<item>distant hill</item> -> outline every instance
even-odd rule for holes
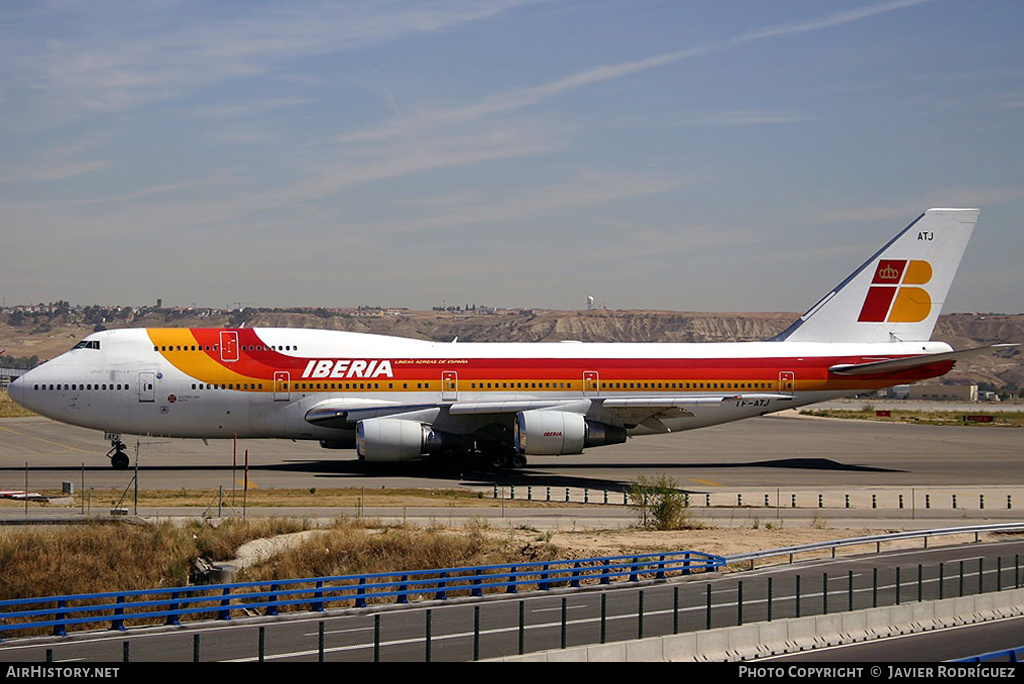
[[[465,342],[519,341],[524,342],[575,340],[586,342],[700,342],[756,340],[769,338],[786,328],[800,314],[792,313],[720,313],[624,310],[575,311],[535,310],[472,312],[413,311],[408,310],[343,312],[321,309],[304,311],[260,309],[226,312],[167,309],[147,309],[107,316],[95,308],[85,315],[79,310],[32,314],[0,314],[0,348],[6,348],[6,356],[51,358],[71,347],[74,343],[97,328],[142,327],[297,327],[373,333],[440,341],[458,340]],[[959,349],[1002,342],[1024,342],[1024,314],[963,314],[940,316],[934,337]],[[1019,394],[1024,386],[1024,356],[1019,348],[1004,352],[976,357],[960,364],[944,380],[957,384],[976,383],[987,389]]]

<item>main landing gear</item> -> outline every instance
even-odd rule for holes
[[[111,439],[111,448],[107,455],[111,462],[111,466],[116,470],[126,470],[129,466],[130,462],[126,446],[119,436],[117,436]]]
[[[519,453],[513,448],[503,445],[488,445],[479,451],[479,459],[485,468],[492,470],[499,470],[524,468],[527,464],[527,459],[525,455]]]

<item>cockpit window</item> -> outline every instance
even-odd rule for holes
[[[93,349],[100,350],[100,345],[99,341],[93,340],[83,340],[74,346],[73,349]]]

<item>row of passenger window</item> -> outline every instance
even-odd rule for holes
[[[215,384],[193,383],[191,387],[194,390],[218,390],[222,389],[235,390],[263,390],[263,383],[231,383],[220,385]]]
[[[604,382],[599,384],[600,390],[638,389],[688,389],[771,389],[771,383],[766,382]],[[291,389],[295,391],[336,390],[341,391],[346,390],[411,389],[411,383],[403,382],[398,389],[395,382],[388,382],[384,388],[380,382],[352,383],[294,383]],[[573,382],[498,382],[470,382],[470,389],[574,389]],[[222,389],[263,390],[263,384],[248,384],[206,385],[193,383],[192,389]],[[431,382],[417,382],[414,389],[431,389]],[[289,391],[289,383],[284,383],[277,388],[281,391]]]
[[[186,351],[219,351],[219,345],[216,344],[212,345],[154,345],[154,351]],[[244,351],[297,351],[299,347],[292,345],[242,345],[240,348]]]
[[[770,389],[772,383],[766,382],[698,382],[609,382],[596,382],[596,387],[603,390],[632,389]],[[573,382],[472,382],[471,389],[516,389],[520,388],[531,389],[573,389]],[[588,385],[594,387],[594,381],[588,381]]]
[[[84,384],[78,384],[74,383],[68,384],[61,384],[34,384],[33,389],[39,391],[83,390],[90,391],[94,390],[107,391],[121,391],[130,389],[129,384],[116,384],[112,383],[108,384],[104,383],[92,384],[88,383]]]

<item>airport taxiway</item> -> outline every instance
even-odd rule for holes
[[[681,433],[635,438],[625,444],[592,449],[578,456],[532,457],[526,469],[496,473],[439,471],[415,463],[368,466],[357,461],[354,451],[321,449],[317,443],[277,440],[193,440],[125,437],[134,467],[137,453],[141,489],[232,488],[248,457],[250,484],[266,488],[392,487],[440,487],[499,484],[620,490],[641,476],[667,475],[683,488],[694,492],[776,488],[985,487],[1023,487],[1024,432],[1013,428],[910,425],[849,420],[772,416]],[[0,489],[23,488],[27,464],[31,488],[59,488],[62,481],[85,482],[89,488],[123,488],[134,471],[114,471],[105,456],[108,446],[101,433],[40,418],[0,419]]]

